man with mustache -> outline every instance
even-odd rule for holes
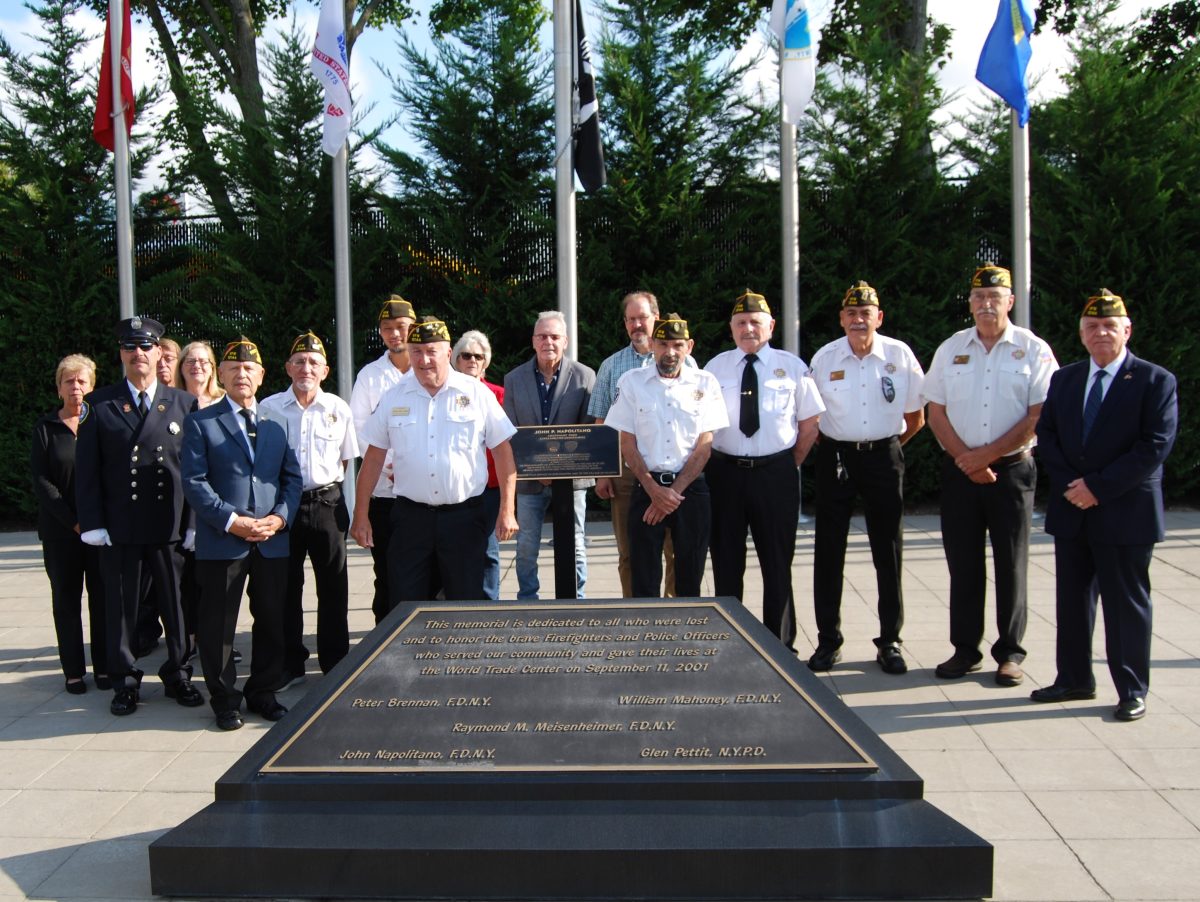
[[[703,471],[711,453],[712,433],[729,425],[718,382],[710,372],[684,366],[694,344],[685,321],[673,312],[654,323],[651,346],[655,365],[628,371],[618,384],[617,398],[604,423],[620,432],[621,452],[636,482],[627,518],[633,597],[660,597],[663,542],[669,529],[675,549],[676,594],[680,597],[699,597],[708,548],[711,523],[709,494]]]
[[[651,366],[653,361],[650,332],[659,313],[658,302],[654,294],[645,290],[636,290],[624,296],[622,302],[623,324],[631,343],[604,360],[598,370],[587,413],[599,424],[603,424],[617,396],[617,385],[623,375],[633,369]],[[612,479],[604,478],[596,480],[596,493],[599,498],[610,500],[611,518],[618,551],[618,568],[623,597],[632,597],[629,538],[627,534],[628,510],[635,483],[626,463],[620,476]],[[674,596],[674,555],[670,533],[666,535],[663,553],[665,572],[663,593],[666,598]],[[694,361],[689,357],[685,365],[694,366]]]
[[[815,672],[829,671],[841,657],[842,638],[840,616],[847,537],[855,496],[861,497],[877,583],[880,635],[875,640],[878,664],[884,672],[897,676],[908,669],[900,649],[903,612],[901,581],[904,455],[901,449],[925,424],[921,392],[924,375],[919,363],[907,344],[877,333],[884,320],[877,291],[861,279],[844,294],[839,319],[845,336],[822,347],[812,358],[812,374],[825,405],[816,457],[817,495],[814,555],[814,603],[819,642],[807,665]]]
[[[743,598],[747,529],[752,534],[763,583],[763,623],[790,649],[795,647],[796,623],[792,578],[796,526],[800,508],[799,467],[815,441],[823,404],[804,362],[794,354],[769,346],[775,324],[765,297],[748,290],[735,300],[729,325],[736,348],[717,355],[704,368],[717,377],[731,427],[714,434],[712,456],[706,469],[713,511],[712,562],[715,595]]]
[[[1027,653],[1021,644],[1026,624],[1028,545],[1037,472],[1031,453],[1036,441],[1034,431],[1057,363],[1049,344],[1008,320],[1014,301],[1010,271],[987,262],[972,277],[969,302],[975,325],[948,338],[937,350],[923,387],[929,425],[945,452],[942,466],[941,529],[950,577],[950,637],[955,653],[935,669],[937,677],[955,680],[980,669],[986,590],[984,539],[989,536],[994,558],[997,636],[990,653],[998,665],[994,680],[1001,686],[1019,686],[1024,676],[1020,665]]]

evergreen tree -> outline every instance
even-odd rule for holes
[[[99,45],[69,23],[80,4],[68,1],[29,6],[40,22],[37,50],[23,56],[0,36],[0,76],[4,101],[0,111],[0,267],[4,274],[0,294],[0,377],[11,395],[7,420],[21,427],[0,432],[0,455],[11,461],[27,458],[29,433],[36,415],[55,406],[54,367],[68,353],[85,352],[96,360],[102,382],[115,374],[116,355],[111,336],[117,313],[112,155],[93,140],[91,130],[96,98]],[[31,510],[27,474],[19,467],[0,481],[0,503],[10,510]],[[135,132],[131,163],[136,176],[147,159]],[[152,101],[150,94],[142,91],[137,101],[140,110]]]
[[[381,149],[400,185],[398,197],[380,199],[401,240],[395,250],[406,276],[395,287],[407,295],[420,314],[433,313],[446,318],[454,335],[475,327],[488,334],[496,351],[493,376],[527,355],[531,325],[538,310],[555,306],[553,256],[545,254],[547,236],[554,234],[547,205],[551,183],[553,144],[549,56],[538,47],[538,33],[546,15],[540,4],[529,0],[501,0],[473,18],[455,22],[429,58],[406,35],[397,44],[406,77],[393,77],[393,92],[405,122],[424,152],[420,158],[388,146]]]

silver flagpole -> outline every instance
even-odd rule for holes
[[[782,119],[782,107],[781,103],[780,134],[781,217],[782,271],[782,328],[784,349],[794,354],[799,354],[799,296],[798,281],[799,259],[798,200],[796,126]]]
[[[122,0],[109,0],[109,45],[113,118],[115,191],[116,199],[116,226],[119,302],[119,313],[121,320],[135,315],[133,263],[133,230],[132,226],[129,148],[125,125],[124,102],[121,91],[122,62],[121,57],[122,35],[124,24]]]
[[[577,321],[576,220],[572,144],[573,139],[572,86],[573,60],[576,51],[573,32],[572,0],[553,0],[555,119],[556,160],[555,171],[556,257],[557,295],[558,307],[566,321],[568,343],[565,354],[574,360],[578,359]]]
[[[1029,129],[1020,127],[1017,112],[1010,109],[1010,125],[1012,145],[1012,207],[1013,265],[1015,304],[1015,322],[1027,328],[1032,328],[1030,301],[1031,286],[1030,205],[1029,148]]]
[[[332,160],[334,233],[334,261],[335,313],[338,387],[340,396],[348,399],[353,384],[354,364],[353,355],[348,204],[348,144],[344,143]],[[355,484],[355,461],[348,462],[345,478],[347,487]],[[354,511],[354,493],[350,491],[344,494],[351,518]]]

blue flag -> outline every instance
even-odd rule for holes
[[[1029,0],[1000,0],[997,17],[983,47],[976,71],[976,78],[1008,103],[1018,114],[1019,124],[1023,127],[1027,124],[1030,114],[1026,72],[1031,57],[1030,34],[1034,25]]]

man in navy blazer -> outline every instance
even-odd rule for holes
[[[262,359],[255,344],[244,338],[227,345],[217,371],[227,397],[189,417],[185,424],[182,460],[183,491],[196,515],[196,569],[200,590],[198,637],[200,657],[218,726],[229,731],[243,726],[239,710],[244,696],[248,709],[273,722],[282,718],[286,711],[273,694],[283,678],[283,608],[287,582],[289,551],[288,528],[298,508],[302,487],[299,463],[289,443],[286,420],[258,416],[255,395],[263,379]],[[231,654],[241,599],[248,578],[253,621],[251,671],[243,690],[236,690],[236,669]]]
[[[1039,454],[1052,482],[1044,529],[1055,538],[1057,606],[1057,677],[1052,685],[1032,692],[1033,701],[1052,702],[1095,698],[1095,682],[1091,666],[1091,641],[1098,595],[1102,599],[1108,664],[1119,698],[1115,718],[1128,721],[1144,717],[1149,678],[1152,615],[1149,570],[1154,544],[1164,538],[1162,467],[1175,442],[1177,426],[1177,388],[1175,376],[1161,367],[1135,357],[1126,347],[1132,328],[1123,299],[1103,289],[1086,304],[1080,320],[1080,337],[1091,358],[1060,369],[1053,377],[1037,428]]]
[[[504,376],[504,411],[515,426],[573,425],[591,422],[587,412],[597,375],[591,368],[565,357],[568,340],[565,318],[559,310],[540,313],[533,329],[533,357]],[[517,535],[515,566],[518,579],[518,600],[539,599],[538,557],[545,514],[551,502],[551,482],[547,480],[526,480],[517,482],[516,513],[520,530]],[[576,592],[579,599],[584,596],[587,574],[584,534],[587,488],[595,483],[591,480],[575,480],[573,485],[575,536]]]

